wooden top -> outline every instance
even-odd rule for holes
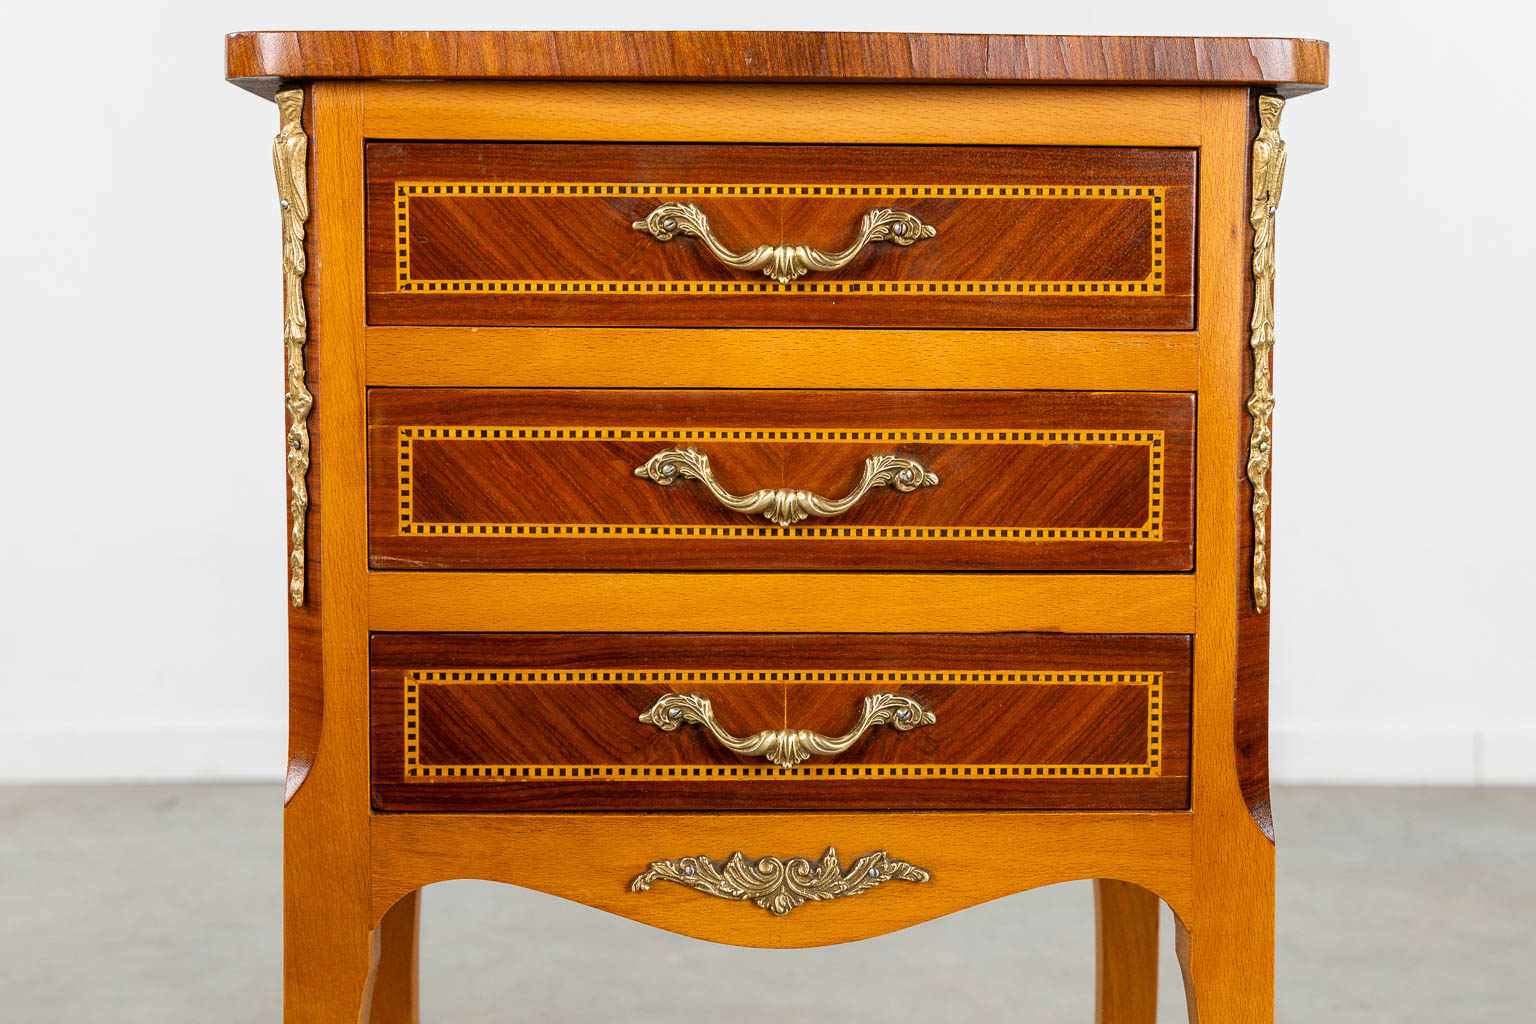
[[[1142,37],[786,32],[308,31],[234,33],[227,37],[226,76],[236,84],[270,98],[282,80],[428,78],[474,80],[585,79],[637,79],[675,81],[765,81],[1200,85],[1245,84],[1273,86],[1281,95],[1292,96],[1327,87],[1329,50],[1326,42],[1285,38]]]

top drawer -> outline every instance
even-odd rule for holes
[[[388,143],[367,145],[368,314],[371,323],[406,325],[850,326],[1097,329],[1190,329],[1194,323],[1193,285],[1195,152],[1189,149],[470,143]]]

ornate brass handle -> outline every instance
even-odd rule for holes
[[[805,245],[761,245],[741,254],[727,248],[714,237],[704,212],[696,204],[669,202],[656,207],[644,220],[633,221],[633,229],[648,233],[658,241],[668,242],[679,234],[699,238],[710,252],[724,264],[742,270],[760,269],[767,276],[785,285],[810,271],[832,271],[847,265],[865,246],[878,241],[889,241],[902,246],[936,235],[937,229],[909,213],[888,208],[872,209],[863,215],[857,237],[849,247],[839,252],[830,253]]]
[[[703,725],[719,743],[733,751],[748,756],[762,756],[783,768],[789,768],[813,756],[831,756],[847,750],[871,727],[888,724],[903,732],[936,723],[936,715],[908,697],[886,692],[871,694],[864,698],[858,723],[848,733],[834,737],[806,730],[765,730],[748,737],[737,737],[722,729],[714,718],[710,701],[698,693],[682,694],[673,692],[662,695],[649,710],[639,716],[639,721],[653,725],[664,731],[674,731],[685,723]]]
[[[938,478],[913,459],[895,454],[873,455],[865,460],[862,478],[850,493],[841,499],[832,499],[804,490],[788,488],[762,489],[746,495],[736,495],[724,489],[715,479],[707,456],[694,448],[668,449],[658,452],[633,471],[637,475],[667,487],[681,479],[698,479],[723,506],[748,514],[760,513],[778,526],[786,528],[810,516],[829,517],[838,515],[850,509],[874,487],[889,486],[902,493],[938,484]]]
[[[857,895],[891,880],[925,884],[933,878],[930,871],[890,856],[884,851],[875,851],[855,860],[846,870],[841,866],[836,849],[830,846],[818,862],[802,856],[784,860],[770,856],[750,862],[739,850],[722,863],[700,856],[654,862],[630,883],[631,892],[647,892],[655,882],[665,880],[726,900],[751,902],[777,916],[783,916],[808,900],[821,901]]]

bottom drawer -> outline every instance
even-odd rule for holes
[[[381,810],[444,811],[661,809],[1173,809],[1188,807],[1191,652],[1190,637],[1035,634],[935,635],[575,634],[375,634],[371,639],[373,801]]]

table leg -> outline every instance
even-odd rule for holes
[[[421,891],[415,890],[399,900],[386,914],[375,931],[378,947],[369,1024],[419,1024],[419,1007],[417,957],[419,942],[419,914]]]
[[[1096,928],[1096,1024],[1156,1024],[1159,899],[1153,893],[1133,884],[1107,879],[1094,880],[1094,897]]]

